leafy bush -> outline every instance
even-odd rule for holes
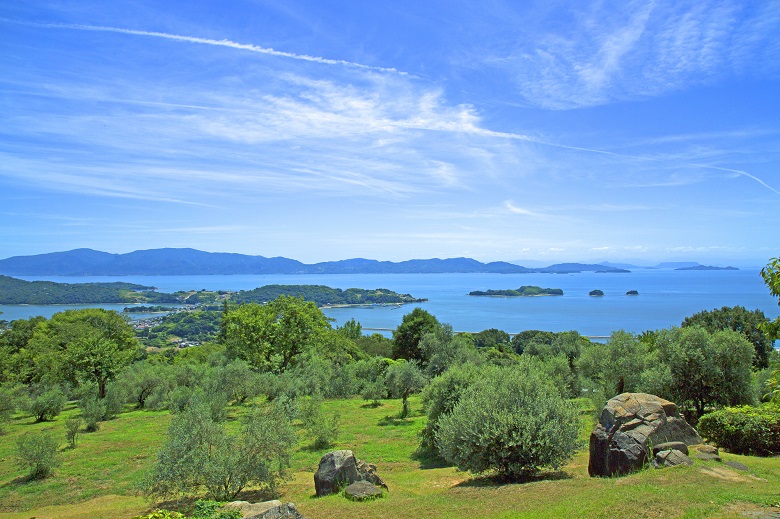
[[[37,422],[52,420],[61,413],[67,401],[66,396],[59,387],[54,386],[43,390],[43,391],[29,401],[28,410],[32,416],[36,417]]]
[[[437,447],[442,456],[460,469],[478,473],[493,471],[507,479],[517,479],[533,475],[547,467],[558,468],[570,458],[576,447],[579,425],[578,412],[545,377],[542,371],[530,364],[522,364],[515,368],[502,369],[493,376],[480,379],[467,389],[449,414],[440,417],[435,435]]]
[[[26,433],[17,439],[16,460],[18,467],[28,469],[28,479],[41,479],[50,475],[54,467],[58,466],[61,462],[59,458],[58,443],[51,435]]]
[[[141,491],[152,498],[182,495],[197,495],[205,489],[208,496],[216,500],[230,500],[247,486],[251,484],[268,493],[274,492],[289,463],[289,453],[296,441],[295,433],[286,417],[275,408],[266,413],[259,409],[253,409],[242,421],[242,426],[238,434],[230,434],[223,425],[213,420],[208,405],[203,402],[195,402],[173,417],[163,446],[157,457],[157,463],[141,484]]]
[[[226,510],[223,510],[224,503],[211,500],[199,500],[196,501],[192,515],[192,519],[242,519],[242,514],[240,509],[232,507]]]
[[[710,441],[733,453],[765,456],[780,453],[780,406],[769,404],[757,407],[743,406],[726,408],[704,415],[699,422],[699,432]]]
[[[299,416],[302,421],[304,429],[314,438],[313,448],[318,449],[328,447],[336,441],[339,431],[339,415],[335,414],[329,417],[325,416],[322,409],[322,398],[317,395],[303,399],[300,406]]]
[[[481,368],[471,364],[467,364],[461,367],[450,369],[443,374],[435,378],[424,389],[421,394],[422,404],[427,413],[428,419],[425,429],[421,433],[421,447],[427,450],[435,447],[435,435],[438,425],[438,421],[441,416],[450,412],[459,401],[466,389],[479,379],[488,376],[487,371],[495,368],[491,366]]]
[[[81,418],[71,418],[65,421],[66,439],[70,448],[75,448],[77,443],[77,438],[81,428],[82,422]]]
[[[166,510],[158,509],[148,514],[141,516],[136,516],[132,519],[186,519],[186,516],[178,512]]]
[[[9,423],[14,412],[16,412],[17,400],[15,392],[8,388],[0,388],[0,435],[5,434],[5,426]]]
[[[99,422],[103,421],[103,419],[106,413],[106,407],[104,401],[98,398],[96,393],[90,392],[82,397],[79,403],[79,405],[81,412],[81,418],[84,422],[86,432],[96,432],[99,428]]]

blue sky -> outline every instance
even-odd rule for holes
[[[387,1],[183,2],[148,0],[99,2],[57,1],[3,2],[0,6],[0,258],[87,247],[114,253],[170,246],[291,258],[311,262],[359,257],[387,260],[465,256],[484,261],[655,261],[681,259],[760,266],[780,252],[780,2]]]

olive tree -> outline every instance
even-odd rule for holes
[[[242,419],[240,431],[236,434],[229,433],[223,424],[214,421],[207,406],[195,403],[173,417],[162,448],[158,454],[156,464],[141,484],[141,490],[150,497],[169,497],[183,495],[198,495],[204,492],[211,498],[218,501],[231,500],[248,485],[253,485],[268,493],[273,493],[289,465],[290,452],[296,441],[296,435],[288,419],[276,407],[266,411],[255,408]]]
[[[442,457],[459,468],[478,474],[493,472],[512,481],[533,475],[546,468],[557,469],[570,459],[576,447],[579,427],[578,412],[531,362],[514,367],[502,369],[473,383],[464,393],[449,413],[440,417],[435,434],[437,447]]]

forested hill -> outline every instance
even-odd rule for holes
[[[558,264],[543,268],[528,268],[508,262],[498,262],[482,263],[471,258],[420,259],[397,262],[383,261],[360,258],[311,264],[306,264],[288,258],[255,256],[227,253],[213,253],[190,249],[165,248],[137,251],[125,254],[113,254],[86,249],[29,256],[18,256],[0,260],[0,274],[15,276],[119,276],[142,275],[210,275],[253,274],[356,274],[375,273],[379,274],[402,273],[570,273],[587,271],[600,272],[616,272],[620,270],[608,266],[576,263]]]
[[[282,295],[301,297],[307,301],[311,301],[320,306],[374,304],[401,304],[428,301],[424,299],[418,299],[408,294],[399,294],[390,290],[378,288],[371,290],[351,288],[345,290],[319,285],[267,285],[253,290],[237,292],[230,297],[231,301],[238,303],[262,303],[271,301]]]
[[[69,284],[44,281],[26,281],[0,275],[0,304],[30,304],[35,305],[58,304],[84,304],[130,302],[135,300],[130,294],[146,291],[155,290],[153,287],[121,282],[101,283],[87,283]]]

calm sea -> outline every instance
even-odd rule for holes
[[[489,328],[497,328],[513,333],[528,329],[556,331],[576,330],[586,336],[605,336],[618,329],[636,332],[658,329],[680,324],[685,317],[703,310],[740,305],[750,310],[759,309],[772,319],[780,314],[780,308],[763,283],[758,270],[720,271],[679,271],[659,269],[655,270],[638,270],[622,274],[454,274],[258,275],[82,277],[24,277],[28,280],[47,280],[69,283],[124,281],[153,286],[164,292],[183,290],[233,290],[250,289],[269,284],[316,284],[339,288],[384,288],[430,300],[418,305],[406,305],[401,308],[385,307],[328,309],[324,312],[339,325],[353,317],[366,328],[392,329],[398,326],[404,314],[419,306],[434,314],[440,321],[451,324],[455,331],[478,331]],[[564,297],[500,298],[467,296],[468,292],[478,290],[518,288],[521,284],[563,289]],[[81,306],[0,306],[0,319],[10,320],[39,315],[49,317],[56,312]],[[599,288],[606,294],[602,297],[589,297],[588,291]],[[120,310],[127,305],[93,305]],[[628,290],[638,290],[639,296],[625,296]]]

